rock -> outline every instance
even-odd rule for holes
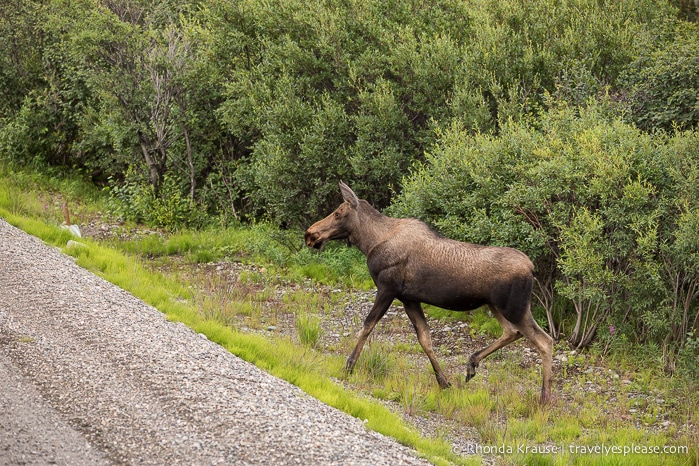
[[[70,231],[71,234],[79,238],[81,237],[81,233],[80,229],[78,225],[62,225],[61,228]]]

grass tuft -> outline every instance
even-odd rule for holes
[[[310,347],[315,347],[320,337],[321,332],[320,319],[313,315],[302,311],[296,318],[296,324],[301,344]]]

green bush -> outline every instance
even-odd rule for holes
[[[185,226],[200,227],[206,224],[208,220],[205,209],[193,202],[184,195],[181,183],[174,177],[166,176],[157,195],[153,185],[138,179],[142,176],[132,169],[128,172],[125,180],[121,184],[111,179],[111,185],[106,189],[112,197],[110,205],[112,213],[126,220],[159,226],[171,230],[176,230]]]
[[[628,118],[641,128],[651,131],[659,129],[670,131],[676,128],[685,129],[696,128],[699,123],[699,24],[680,21],[671,31],[661,35],[663,39],[657,43],[653,43],[642,49],[639,57],[629,64],[626,70],[622,84],[628,91],[626,102],[629,108]]]

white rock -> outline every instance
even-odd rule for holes
[[[79,238],[81,237],[81,233],[80,229],[78,225],[62,225],[61,228],[64,229],[69,230],[72,235],[77,237]]]

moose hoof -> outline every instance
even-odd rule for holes
[[[544,406],[548,405],[551,401],[551,394],[549,389],[547,388],[543,388],[542,390],[540,402],[541,405]]]
[[[447,389],[451,387],[451,383],[445,378],[439,378],[437,379],[440,389]]]
[[[349,360],[347,360],[347,361],[344,368],[344,372],[348,374],[351,374],[355,365],[355,361]]]
[[[471,380],[476,374],[476,370],[478,366],[477,364],[469,363],[466,374],[465,375],[465,382],[467,382]]]

